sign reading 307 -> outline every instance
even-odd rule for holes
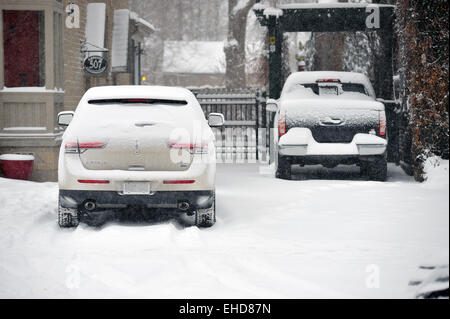
[[[84,67],[85,71],[91,74],[100,74],[102,73],[106,70],[107,66],[107,60],[101,56],[90,56],[84,60]]]

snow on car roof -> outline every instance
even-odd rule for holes
[[[326,1],[321,3],[300,3],[284,4],[280,4],[278,7],[282,9],[316,9],[339,8],[365,8],[367,7],[371,8],[375,7],[379,8],[386,7],[394,7],[394,5],[384,4],[359,3],[353,2],[343,3]]]
[[[164,100],[184,100],[191,103],[195,98],[193,94],[189,90],[180,87],[158,86],[152,86],[140,85],[130,86],[124,85],[126,86],[102,86],[90,88],[83,97],[83,100],[88,101],[94,99],[139,98],[166,99]]]
[[[344,3],[338,2],[325,1],[321,3],[312,2],[308,3],[298,3],[278,4],[276,8],[285,9],[317,9],[340,8],[360,8],[375,7],[379,8],[388,7],[394,7],[394,5],[384,4],[361,3],[351,2]],[[253,6],[253,10],[263,10],[271,6],[263,3],[258,3]]]
[[[357,83],[362,84],[367,88],[368,92],[371,97],[375,98],[375,93],[369,79],[368,80],[367,76],[361,73],[351,72],[329,71],[305,71],[303,72],[296,72],[291,74],[287,79],[284,85],[283,90],[284,91],[294,85],[299,84],[314,83],[318,80],[323,79],[339,79],[343,83]]]
[[[72,121],[64,133],[63,139],[70,138],[74,136],[88,136],[94,132],[105,134],[105,131],[112,136],[117,133],[117,129],[123,129],[123,125],[132,124],[141,119],[151,117],[152,121],[156,121],[162,123],[175,123],[179,127],[189,128],[194,120],[201,120],[206,121],[204,114],[197,100],[191,91],[180,87],[158,86],[134,85],[136,86],[104,86],[94,87],[88,90],[83,97],[77,107]],[[152,105],[142,104],[147,107],[140,107],[132,104],[118,105],[111,101],[111,105],[105,104],[89,104],[88,102],[92,100],[116,100],[118,99],[149,99],[179,101],[185,101],[189,104],[174,107],[173,105]],[[108,105],[107,109],[104,105]]]

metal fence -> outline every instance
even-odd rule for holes
[[[271,154],[270,149],[270,144],[274,113],[266,111],[266,92],[253,89],[245,89],[231,90],[223,88],[215,88],[213,89],[190,89],[196,96],[206,117],[211,113],[222,113],[225,118],[225,125],[220,128],[212,128],[216,138],[216,144],[217,161],[227,163],[252,162],[268,162]],[[401,115],[398,111],[398,105],[393,101],[383,101],[386,107],[388,132],[389,134],[388,161],[396,163],[406,161],[401,155],[408,152],[401,147],[404,143],[401,132],[404,125]]]
[[[203,89],[199,90],[191,89],[196,96],[206,117],[211,113],[222,113],[225,118],[225,125],[220,128],[212,128],[216,138],[216,151],[218,161],[226,163],[253,162],[266,159],[269,149],[267,132],[266,127],[268,127],[266,109],[266,99],[265,92],[249,89],[232,90],[222,89]]]

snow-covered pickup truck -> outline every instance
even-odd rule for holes
[[[367,176],[372,180],[385,181],[387,177],[387,166],[386,155],[387,143],[386,120],[384,105],[376,100],[372,85],[366,76],[358,73],[320,71],[322,72],[299,72],[291,74],[288,78],[284,86],[279,100],[268,99],[267,104],[268,110],[276,111],[275,122],[275,152],[276,174],[277,178],[291,179],[291,165],[298,164],[302,166],[320,164],[328,168],[333,168],[340,164],[360,166],[362,175]]]

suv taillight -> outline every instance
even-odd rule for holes
[[[386,116],[384,111],[380,111],[382,112],[379,112],[379,132],[380,136],[382,136],[386,135]]]
[[[66,142],[65,147],[65,153],[73,153],[80,154],[84,152],[89,149],[100,149],[105,147],[107,143],[101,142],[81,142],[83,143],[75,142]]]
[[[279,138],[286,134],[286,119],[285,115],[281,115],[280,113],[280,116],[278,120],[278,128]]]

